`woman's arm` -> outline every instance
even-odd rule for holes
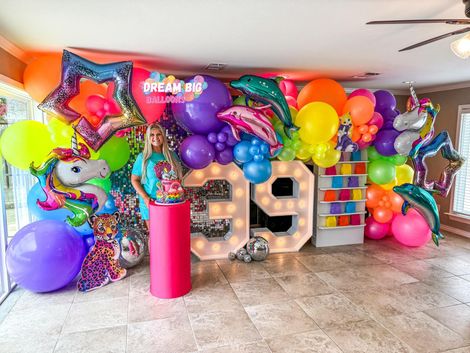
[[[149,206],[150,197],[149,196],[144,189],[141,183],[141,177],[137,176],[138,175],[131,174],[131,183],[138,195],[142,197],[147,207]]]

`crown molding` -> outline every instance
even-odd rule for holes
[[[458,83],[448,84],[422,88],[416,88],[417,93],[431,93],[445,91],[460,89],[466,88],[470,88],[470,82],[468,81],[466,82],[462,82]]]
[[[18,47],[14,44],[4,37],[0,35],[0,47],[21,61],[26,64],[30,63],[32,58],[28,55],[26,53],[24,50]]]
[[[0,83],[4,83],[8,84],[13,87],[17,88],[23,91],[24,91],[24,85],[21,83],[6,76],[2,74],[0,74]]]

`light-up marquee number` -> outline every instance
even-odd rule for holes
[[[242,170],[233,163],[226,165],[221,165],[213,163],[206,168],[189,172],[184,179],[184,187],[202,187],[208,180],[225,180],[231,184],[231,200],[217,201],[212,200],[207,202],[209,217],[210,220],[221,219],[231,219],[230,231],[222,239],[218,238],[210,240],[200,233],[195,233],[191,234],[191,251],[201,260],[210,260],[227,258],[228,253],[237,250],[245,245],[249,239],[249,182],[244,178]]]
[[[292,226],[285,232],[278,232],[274,233],[266,228],[256,228],[251,230],[252,236],[261,236],[268,240],[271,253],[288,252],[299,251],[302,246],[311,238],[313,229],[314,180],[314,176],[310,170],[301,161],[293,161],[289,162],[272,162],[272,176],[267,182],[253,186],[251,198],[269,217],[292,215]],[[293,196],[288,196],[277,197],[272,194],[272,184],[279,178],[291,178],[293,181]]]

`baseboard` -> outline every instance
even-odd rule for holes
[[[446,225],[441,225],[440,229],[446,231],[465,237],[470,238],[470,232],[457,228]]]

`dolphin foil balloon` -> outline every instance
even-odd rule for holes
[[[266,142],[270,145],[270,151],[271,157],[275,155],[276,151],[283,147],[283,144],[279,143],[273,126],[270,120],[262,113],[262,109],[251,108],[247,106],[233,106],[217,113],[217,118],[229,124],[236,139],[240,142],[240,132],[244,132],[258,137]]]
[[[437,205],[430,192],[413,184],[406,183],[399,186],[393,187],[393,191],[401,196],[405,200],[402,207],[402,212],[405,216],[410,207],[415,209],[424,217],[432,232],[432,238],[435,244],[439,246],[439,239],[444,238],[444,237],[440,232],[440,220]]]
[[[292,138],[291,132],[299,129],[293,123],[288,104],[281,90],[280,90],[276,81],[252,75],[244,75],[238,80],[231,81],[230,85],[234,88],[239,90],[252,99],[266,104],[270,104],[273,111],[277,115],[284,125],[284,131],[289,138]]]

